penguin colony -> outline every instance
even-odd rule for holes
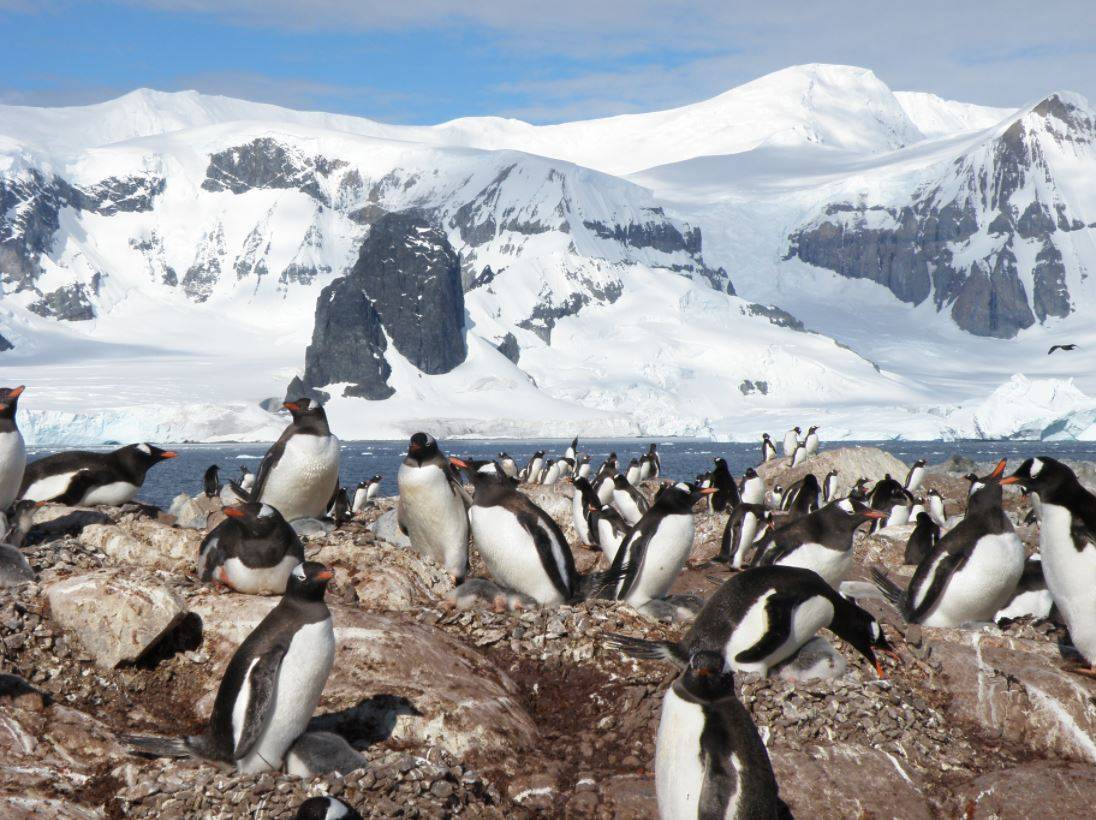
[[[876,569],[874,584],[906,622],[960,628],[998,618],[1026,587],[1044,586],[1066,625],[1079,659],[1070,670],[1096,679],[1096,499],[1065,464],[1048,457],[1030,458],[1008,475],[1003,460],[987,476],[972,475],[966,514],[949,518],[935,488],[918,497],[926,475],[924,460],[915,463],[901,482],[887,474],[878,480],[808,472],[785,489],[767,484],[752,466],[737,482],[724,458],[693,481],[667,480],[656,445],[626,462],[613,453],[597,466],[575,438],[557,459],[540,449],[522,466],[504,452],[491,462],[447,456],[434,436],[416,432],[396,473],[399,527],[413,550],[449,573],[459,593],[500,609],[555,605],[595,598],[618,600],[653,618],[677,618],[685,609],[693,622],[680,641],[650,641],[623,635],[604,636],[606,650],[676,667],[678,673],[665,692],[652,755],[659,812],[663,818],[790,818],[758,729],[735,693],[735,675],[770,675],[825,630],[857,651],[875,676],[886,677],[880,654],[900,660],[876,619],[845,588],[857,530],[912,525],[904,560],[917,568],[905,589]],[[337,735],[305,732],[336,658],[335,630],[324,594],[335,573],[307,557],[293,522],[327,516],[338,525],[363,512],[378,494],[381,475],[363,481],[351,492],[339,485],[339,446],[322,407],[302,398],[285,404],[292,420],[256,472],[222,484],[215,464],[202,477],[203,494],[231,501],[201,543],[194,572],[198,578],[236,594],[281,595],[280,601],[241,643],[224,669],[205,731],[185,737],[131,735],[124,738],[136,754],[210,760],[246,772],[278,771],[306,775],[358,759]],[[176,454],[144,442],[106,453],[64,452],[28,464],[15,413],[24,387],[0,388],[0,500],[7,527],[0,559],[0,578],[6,586],[34,577],[20,550],[37,508],[47,503],[118,506],[132,502],[150,468]],[[693,549],[696,510],[726,517],[717,563],[730,574],[714,594],[700,606],[671,592]],[[581,544],[604,553],[603,570],[580,574],[562,528],[521,486],[567,484],[572,522]],[[1039,529],[1041,561],[1025,560],[1024,549],[1003,506],[1004,487],[1015,485],[1030,497]],[[783,456],[792,467],[808,464],[820,451],[818,427],[792,428],[783,437]],[[299,806],[298,818],[360,817],[359,811],[333,797],[320,795]],[[469,547],[477,551],[491,579],[469,577]],[[768,433],[762,439],[759,465],[780,458]]]

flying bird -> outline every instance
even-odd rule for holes
[[[1077,344],[1069,344],[1059,345],[1057,344],[1052,346],[1048,351],[1048,355],[1053,354],[1056,350],[1071,351],[1075,350],[1077,348]]]

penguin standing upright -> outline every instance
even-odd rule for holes
[[[577,534],[581,543],[585,545],[596,545],[598,535],[596,531],[591,532],[590,519],[590,512],[599,510],[601,506],[588,480],[582,477],[578,477],[573,480],[574,491],[572,499],[572,520]]]
[[[663,489],[651,507],[635,525],[622,543],[613,563],[613,568],[621,573],[614,586],[613,597],[639,607],[652,600],[664,597],[676,579],[691,550],[695,531],[693,506],[703,495],[714,493],[714,487],[702,490],[693,485],[679,482]]]
[[[681,641],[652,641],[619,635],[606,635],[605,645],[636,658],[670,661],[682,667],[694,652],[704,650],[720,653],[735,672],[754,673],[766,676],[770,669],[793,655],[821,629],[828,629],[858,651],[875,669],[880,678],[885,676],[874,649],[889,653],[893,651],[876,619],[869,613],[837,592],[813,571],[802,568],[776,565],[748,569],[732,576],[710,597]]]
[[[807,456],[812,456],[816,454],[820,447],[820,440],[817,431],[819,426],[810,426],[804,442]]]
[[[346,489],[340,486],[336,491],[332,499],[328,509],[328,515],[334,522],[337,527],[343,526],[350,520],[351,514],[350,503]]]
[[[23,385],[12,388],[0,388],[0,513],[5,512],[10,508],[18,496],[26,467],[26,449],[24,440],[15,419],[19,398],[25,389]]]
[[[764,481],[757,473],[753,467],[748,467],[745,472],[741,483],[740,494],[740,502],[746,504],[752,504],[759,505],[764,504],[765,498],[765,486]]]
[[[1024,570],[1025,552],[1010,520],[1003,510],[1001,477],[1006,463],[1003,458],[991,474],[979,480],[982,486],[971,498],[968,516],[940,539],[934,549],[920,562],[906,590],[902,591],[877,570],[872,573],[878,587],[909,622],[928,626],[953,627],[972,622],[989,622],[1011,597]]]
[[[333,572],[315,561],[299,564],[290,574],[285,595],[245,639],[228,664],[217,694],[206,733],[181,739],[132,736],[123,737],[136,752],[155,756],[192,757],[231,763],[243,774],[280,770],[287,751],[307,727],[322,693],[334,660],[335,642],[330,611],[322,599]]]
[[[664,695],[655,749],[655,785],[660,817],[666,820],[717,818],[721,820],[780,820],[791,817],[790,810],[779,797],[777,783],[765,746],[749,713],[736,696],[733,676],[719,652],[701,651],[690,656],[686,667]]]
[[[638,484],[640,477],[640,469],[639,460],[635,458],[631,459],[628,467],[625,473],[625,477],[630,485],[634,485]]]
[[[946,523],[946,512],[941,494],[934,488],[930,488],[926,496],[927,511],[935,523],[940,527],[944,527]]]
[[[793,453],[790,466],[794,467],[799,466],[806,461],[808,456],[806,448],[803,443],[799,443],[796,447]]]
[[[874,509],[887,513],[887,517],[877,520],[872,528],[873,532],[887,526],[896,526],[906,523],[911,505],[911,497],[908,491],[887,473],[884,478],[876,483],[868,495],[868,503]]]
[[[417,552],[443,566],[459,584],[467,572],[469,520],[467,510],[471,501],[453,467],[466,467],[463,461],[446,459],[433,436],[420,432],[411,436],[406,457],[399,468],[397,479],[399,493],[397,519],[401,530],[406,535]]]
[[[825,477],[822,483],[823,503],[828,503],[837,499],[837,484],[838,472],[834,469],[829,472]]]
[[[364,481],[360,481],[355,489],[352,500],[351,509],[352,513],[359,514],[365,509],[368,499],[368,484]]]
[[[644,453],[639,460],[639,482],[645,481],[651,478],[653,474],[653,468],[649,454]]]
[[[598,510],[589,513],[589,527],[592,535],[596,534],[598,546],[606,557],[608,563],[612,565],[620,546],[630,529],[617,510],[610,505],[604,505]]]
[[[241,474],[238,483],[241,489],[249,492],[253,489],[255,480],[255,474],[250,471],[246,466],[240,465],[240,472]]]
[[[770,508],[777,510],[782,510],[783,508],[784,488],[779,484],[775,484],[770,495]]]
[[[917,459],[908,472],[903,486],[908,492],[913,493],[919,488],[924,478],[926,463],[925,459]]]
[[[777,452],[769,434],[764,432],[762,442],[762,464],[777,458]]]
[[[633,485],[623,476],[617,475],[613,481],[614,487],[612,495],[612,506],[616,508],[626,523],[630,526],[636,524],[649,509],[650,505],[647,499],[640,490]]]
[[[518,476],[518,469],[515,460],[505,452],[500,452],[498,458],[499,465],[505,475],[510,478],[516,479]]]
[[[1023,462],[1017,470],[1001,483],[1021,485],[1040,500],[1036,506],[1040,530],[1040,555],[1045,583],[1068,629],[1072,644],[1089,665],[1087,669],[1080,667],[1072,670],[1090,677],[1096,677],[1096,552],[1096,497],[1081,485],[1075,474],[1068,466],[1050,457],[1041,456]]]
[[[731,568],[738,569],[744,566],[747,553],[757,540],[771,528],[774,520],[771,513],[762,505],[742,502],[733,509],[722,534],[720,551],[714,560],[728,564]]]
[[[820,505],[821,488],[816,477],[813,473],[808,473],[803,478],[789,486],[782,496],[781,508],[796,517],[808,514],[819,509]]]
[[[903,564],[916,566],[933,550],[941,537],[940,528],[933,520],[929,512],[920,512],[915,518],[915,527],[907,542],[904,555]]]
[[[378,496],[383,477],[379,474],[375,474],[368,480],[366,491],[366,500],[370,501]]]
[[[657,451],[657,443],[650,443],[647,455],[651,465],[651,478],[657,478],[662,475],[661,462],[660,456]]]
[[[573,461],[576,459],[578,451],[578,438],[577,436],[572,439],[570,444],[565,451],[564,457]]]
[[[303,547],[297,534],[276,509],[265,504],[246,503],[224,508],[226,518],[207,534],[199,548],[197,571],[201,581],[214,580],[238,592],[258,595],[281,594],[285,592],[290,574],[304,559]]]
[[[282,404],[291,413],[292,421],[261,461],[250,500],[275,506],[287,521],[303,518],[318,518],[324,515],[339,484],[340,442],[331,432],[323,406],[303,398]]]
[[[215,464],[207,468],[203,476],[203,486],[205,495],[211,498],[219,495],[221,486],[219,479],[219,466]]]
[[[592,483],[595,492],[602,505],[612,503],[615,486],[616,473],[612,471],[608,470],[603,466]]]
[[[526,483],[536,483],[544,464],[545,451],[537,451],[530,458],[524,470],[525,476]]]
[[[792,457],[799,444],[799,437],[801,430],[797,425],[786,432],[783,442],[783,455],[786,457]]]
[[[723,512],[728,509],[732,509],[740,503],[740,498],[737,486],[726,460],[717,456],[714,460],[714,467],[711,473],[711,486],[716,491],[708,495],[709,508],[710,512]]]
[[[49,501],[70,505],[97,505],[120,506],[132,500],[143,484],[148,470],[163,460],[175,458],[177,453],[164,450],[147,443],[126,445],[109,453],[82,451],[66,451],[39,459],[27,465],[19,495],[23,499],[42,502]]]
[[[592,471],[591,458],[590,454],[584,454],[579,460],[576,467],[576,475],[588,479]]]
[[[547,460],[545,467],[544,475],[540,483],[546,486],[550,486],[555,484],[559,481],[561,472],[558,461]]]

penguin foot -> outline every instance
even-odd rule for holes
[[[1060,667],[1065,671],[1091,679],[1096,681],[1096,664],[1090,666],[1080,663],[1071,663]]]

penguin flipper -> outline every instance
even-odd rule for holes
[[[737,654],[734,659],[739,663],[755,663],[763,660],[782,646],[791,635],[793,605],[798,599],[792,596],[784,596],[773,594],[766,603],[767,626],[765,633],[755,645]]]
[[[198,568],[199,580],[210,581],[214,570],[225,562],[224,553],[220,546],[220,535],[215,531],[208,534],[199,547]]]
[[[167,738],[151,736],[133,735],[120,735],[119,739],[128,746],[133,753],[153,757],[187,758],[192,756],[192,752],[183,738]]]
[[[909,613],[903,613],[910,623],[918,623],[939,599],[953,574],[957,570],[966,562],[966,554],[950,554],[939,560],[936,565],[934,573],[927,591],[917,606],[910,608]],[[924,560],[929,561],[932,554]]]
[[[115,480],[113,475],[106,471],[85,469],[73,476],[66,491],[52,500],[58,503],[71,506],[79,504],[87,493],[97,485],[108,484]]]
[[[244,721],[233,755],[235,759],[245,757],[260,737],[275,703],[274,698],[279,670],[286,651],[285,647],[277,646],[260,656],[253,665],[245,682],[248,687],[248,700]]]

